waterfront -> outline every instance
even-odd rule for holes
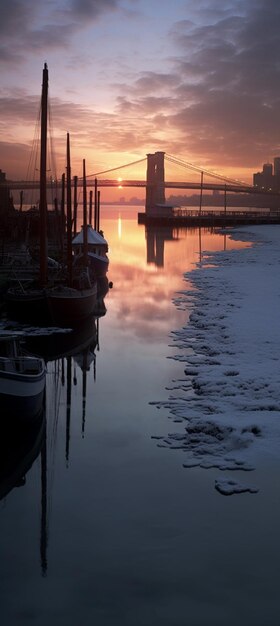
[[[175,308],[172,300],[180,290],[188,288],[182,274],[194,268],[204,250],[212,251],[244,247],[246,242],[232,241],[226,235],[195,231],[150,230],[146,240],[144,226],[137,226],[137,210],[107,208],[101,225],[109,242],[110,267],[108,277],[114,284],[105,299],[107,313],[99,319],[98,337],[93,331],[94,359],[83,377],[80,358],[62,362],[49,361],[47,377],[47,474],[45,501],[41,493],[41,460],[39,456],[27,475],[25,486],[13,489],[1,503],[1,606],[3,623],[12,626],[34,623],[39,626],[65,624],[73,626],[79,622],[85,625],[185,626],[263,625],[276,626],[279,543],[277,537],[280,513],[278,496],[271,479],[279,469],[277,457],[270,458],[263,451],[257,475],[261,489],[258,495],[223,497],[213,489],[213,470],[183,469],[184,451],[159,448],[153,438],[158,433],[166,435],[175,428],[172,415],[167,409],[158,410],[151,402],[168,400],[171,380],[184,377],[184,364],[169,358],[176,350],[170,346],[170,332],[187,324],[188,311]],[[43,529],[41,508],[44,501],[45,515]],[[67,381],[72,381],[70,395]]]

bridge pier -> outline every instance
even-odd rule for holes
[[[164,162],[164,152],[156,152],[147,154],[146,200],[145,206],[147,214],[156,213],[158,205],[165,205],[165,185]]]

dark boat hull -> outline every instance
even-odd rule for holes
[[[7,313],[8,318],[14,320],[26,323],[31,323],[42,324],[49,323],[51,320],[48,304],[47,296],[45,290],[28,290],[23,292],[12,289],[7,291],[5,298]]]
[[[5,414],[9,419],[13,419],[18,424],[32,422],[38,415],[41,411],[43,406],[45,391],[46,372],[42,362],[40,371],[35,374],[28,374],[27,368],[23,374],[19,371],[4,370],[2,361],[1,363],[0,380],[0,402],[1,414]],[[24,358],[24,362],[28,362],[28,358]],[[1,359],[3,360],[9,362],[9,359]],[[20,361],[20,357],[14,361]],[[30,362],[35,359],[29,358]]]
[[[12,396],[8,394],[0,393],[0,401],[1,413],[3,413],[10,419],[15,419],[17,423],[25,423],[34,421],[41,412],[44,400],[44,391],[41,391],[33,396],[27,396],[23,397],[17,396]]]
[[[40,335],[41,336],[29,336],[25,339],[24,346],[26,351],[42,358],[47,362],[68,356],[72,356],[80,352],[86,347],[92,343],[96,344],[97,340],[97,332],[95,319],[94,317],[90,317],[78,327],[71,331]]]
[[[94,315],[97,297],[97,285],[95,284],[92,288],[82,290],[68,289],[55,290],[48,292],[48,304],[53,323],[58,326],[74,328],[81,322]]]
[[[89,252],[88,257],[89,255],[90,268],[97,278],[106,276],[109,266],[109,261],[108,257],[104,256],[95,255]]]

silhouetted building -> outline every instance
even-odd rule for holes
[[[275,157],[274,160],[274,174],[275,176],[280,175],[280,157]]]
[[[253,174],[253,184],[258,187],[265,189],[271,190],[280,191],[280,157],[274,157],[274,169],[272,163],[267,163],[263,164],[263,168],[262,172],[258,172]]]

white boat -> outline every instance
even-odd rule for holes
[[[102,233],[93,229],[91,225],[87,225],[87,251],[90,267],[97,277],[103,276],[107,273],[109,264],[109,259],[107,255],[108,249],[108,244]],[[73,262],[75,265],[75,260],[82,256],[83,252],[84,238],[84,228],[82,225],[81,231],[72,239],[72,246],[74,254],[74,258]]]
[[[25,355],[20,353],[18,349],[18,338],[8,335],[0,336],[0,405],[2,418],[14,417],[19,421],[30,421],[37,417],[42,410],[45,392],[46,376],[46,369],[44,360],[40,358]]]

